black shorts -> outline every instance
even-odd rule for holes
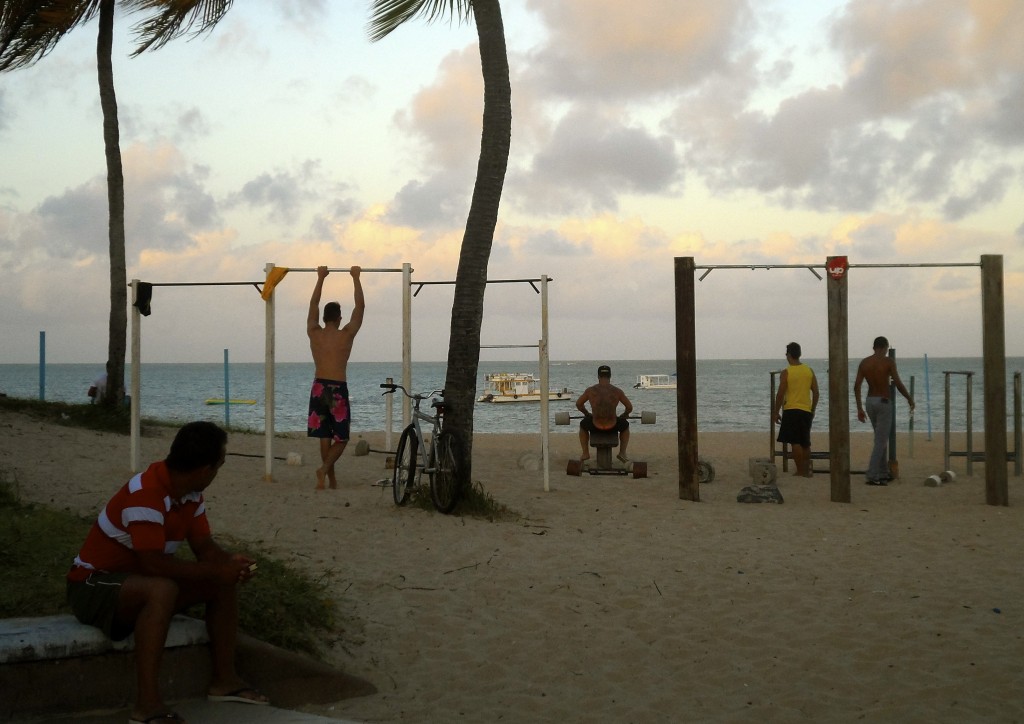
[[[804,410],[794,409],[788,409],[783,411],[777,439],[778,442],[798,445],[809,448],[811,444],[810,432],[813,420],[813,414]]]
[[[580,428],[589,432],[610,432],[612,431],[620,433],[628,430],[629,426],[628,419],[624,416],[617,417],[614,427],[605,430],[595,427],[593,423],[593,419],[592,415],[587,414],[580,420]]]
[[[67,598],[73,613],[79,622],[98,628],[113,641],[123,640],[133,632],[133,625],[116,620],[117,606],[122,584],[129,574],[121,573],[93,572],[86,581],[68,581],[67,586]]]

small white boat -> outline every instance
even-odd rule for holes
[[[533,374],[527,373],[495,373],[486,375],[487,389],[482,392],[477,401],[491,403],[532,402],[539,402],[541,398],[540,384]],[[562,400],[568,401],[574,399],[573,393],[566,387],[561,390],[549,390],[549,400],[553,401]]]
[[[652,374],[648,375],[638,375],[634,389],[677,389],[677,384],[675,375],[658,374]]]

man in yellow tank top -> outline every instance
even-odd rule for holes
[[[789,366],[780,374],[780,384],[773,407],[772,419],[780,423],[777,441],[791,445],[797,476],[812,477],[810,464],[811,444],[810,434],[814,413],[819,400],[819,391],[816,378],[812,369],[800,362],[801,348],[797,342],[790,342],[786,348],[786,356]]]

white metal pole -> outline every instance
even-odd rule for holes
[[[132,293],[132,329],[131,352],[132,367],[131,374],[130,429],[130,466],[133,473],[142,471],[140,446],[141,430],[140,418],[141,344],[141,315],[137,306],[139,279],[133,279],[131,283]]]
[[[403,263],[402,268],[403,289],[402,296],[402,360],[403,384],[407,391],[412,391],[411,313],[412,305],[412,284],[411,280],[412,268],[410,263]],[[403,395],[403,429],[411,422],[411,407],[409,398]]]
[[[275,431],[275,330],[275,296],[272,289],[265,304],[265,425],[265,481],[273,481],[273,439]],[[270,262],[265,264],[265,271],[268,275],[276,267],[274,263]]]
[[[224,347],[223,354],[224,376],[224,398],[225,420],[225,428],[230,427],[230,406],[229,379],[229,349]]]
[[[539,343],[541,383],[541,422],[542,458],[544,492],[550,492],[549,451],[549,366],[548,329],[548,277],[545,273],[541,278],[541,306],[542,336]]]
[[[393,409],[394,393],[386,395],[387,401],[385,412],[385,449],[389,451],[392,450]],[[393,384],[393,377],[386,377],[386,383]]]

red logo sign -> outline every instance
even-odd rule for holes
[[[837,281],[843,279],[848,268],[848,259],[845,255],[831,258],[827,262],[827,271],[831,278]]]

